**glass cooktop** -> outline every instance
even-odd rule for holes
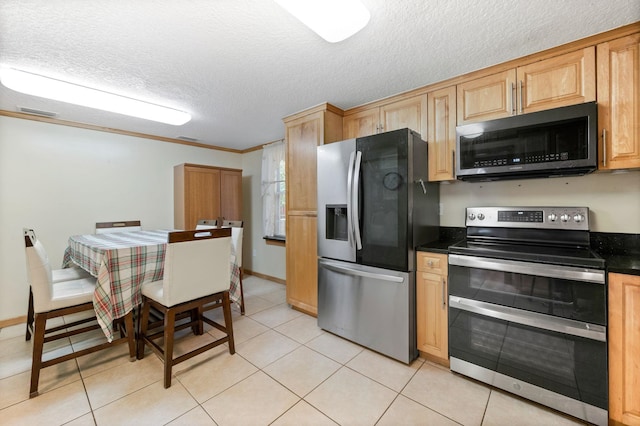
[[[451,246],[449,246],[449,253],[491,258],[553,264],[600,269],[604,269],[605,265],[605,260],[588,247],[578,247],[526,244],[465,240]]]

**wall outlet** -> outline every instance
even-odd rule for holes
[[[444,209],[443,204],[444,203],[439,203],[439,215],[442,216],[443,214]]]
[[[257,255],[257,250],[255,249],[254,248],[252,253],[253,257],[256,257]]]

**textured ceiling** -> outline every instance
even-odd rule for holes
[[[0,86],[0,109],[14,111],[20,106],[54,112],[61,119],[173,138],[183,135],[207,144],[242,150],[284,137],[283,117],[326,101],[345,109],[562,44],[640,20],[640,0],[362,0],[371,12],[370,24],[354,36],[335,45],[326,42],[270,0],[1,0],[0,5],[0,66],[17,68],[187,111],[194,117],[188,124],[176,127],[22,95]]]

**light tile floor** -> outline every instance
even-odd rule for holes
[[[583,424],[574,419],[452,373],[447,369],[420,359],[407,366],[319,329],[314,318],[291,309],[285,304],[285,286],[248,275],[244,281],[246,308],[245,317],[234,311],[236,355],[229,355],[227,346],[220,346],[175,367],[172,387],[163,389],[162,363],[149,350],[143,360],[130,362],[124,345],[44,369],[41,375],[38,398],[28,399],[32,343],[24,341],[24,325],[0,330],[0,425],[270,425],[558,425]],[[187,335],[177,348],[182,350],[216,336],[217,330],[212,328],[202,336]],[[69,350],[70,345],[56,345],[55,351]]]

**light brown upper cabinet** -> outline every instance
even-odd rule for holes
[[[429,181],[438,181],[451,180],[455,179],[455,167],[456,117],[456,86],[452,86],[427,93],[428,104],[427,109],[428,113],[427,124],[428,157]]]
[[[287,301],[292,307],[312,315],[317,315],[317,156],[317,146],[342,139],[342,110],[327,103],[285,118],[285,136],[287,143],[286,168],[286,293]]]
[[[598,86],[598,114],[600,138],[599,153],[599,169],[608,170],[640,167],[640,34],[634,34],[597,45]]]
[[[495,119],[517,114],[521,114],[592,101],[596,100],[596,76],[595,47],[591,46],[583,49],[532,63],[498,73],[461,83],[457,87],[457,124],[464,124]]]
[[[347,139],[372,135],[373,134],[406,128],[413,130],[421,134],[423,139],[425,139],[427,104],[426,95],[420,95],[402,99],[379,106],[374,107],[345,114],[343,122],[343,138]]]
[[[181,164],[174,167],[174,228],[179,229],[195,229],[198,219],[216,219],[220,217],[230,220],[242,220],[242,170],[221,168],[203,165],[191,164]]]

